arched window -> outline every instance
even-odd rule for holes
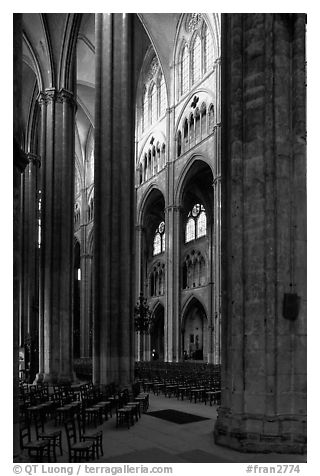
[[[162,145],[161,154],[161,169],[165,167],[166,163],[165,154],[165,144]]]
[[[186,243],[199,238],[206,235],[207,227],[207,222],[205,209],[202,204],[197,203],[193,206],[192,210],[188,214],[185,230],[185,241]]]
[[[206,24],[204,24],[203,36],[204,42],[204,49],[203,53],[204,63],[204,71],[205,73],[209,71],[213,66],[213,43],[211,34]]]
[[[161,253],[161,237],[159,233],[156,233],[154,237],[153,251],[153,255],[156,255]]]
[[[147,129],[148,125],[148,96],[146,88],[145,87],[143,95],[142,108],[142,130],[144,131]]]
[[[139,185],[141,185],[143,180],[143,170],[142,163],[140,163],[139,170]]]
[[[208,115],[208,132],[209,134],[212,133],[214,125],[214,106],[211,104],[209,108]]]
[[[156,155],[155,146],[153,146],[152,151],[152,155],[153,171],[152,173],[154,176],[157,172],[157,164]]]
[[[150,90],[150,94],[151,110],[151,115],[150,113],[151,119],[151,123],[153,124],[157,119],[157,89],[155,84],[153,83]]]
[[[165,113],[166,109],[167,98],[166,93],[165,83],[163,74],[160,75],[160,80],[159,85],[160,83],[159,92],[159,115],[161,116]]]
[[[207,223],[206,215],[205,211],[201,211],[198,216],[197,223],[196,221],[197,225],[196,233],[198,238],[206,235]]]
[[[181,153],[181,132],[179,129],[177,136],[177,157],[180,157]]]
[[[189,119],[190,129],[190,146],[191,148],[194,144],[195,134],[195,129],[194,118],[193,114],[191,114]]]
[[[191,217],[187,220],[185,236],[185,241],[187,242],[191,241],[195,239],[195,222],[193,218]]]
[[[187,46],[186,45],[183,49],[181,57],[181,95],[185,94],[189,89],[189,55]]]
[[[201,72],[201,41],[198,35],[197,35],[193,45],[192,54],[192,84],[193,84],[199,81],[202,75]]]
[[[160,158],[161,152],[159,143],[157,143],[156,156],[157,154],[157,171],[158,173],[161,169],[161,165]]]
[[[165,251],[165,225],[164,221],[162,221],[157,228],[154,235],[153,246],[153,254],[154,256],[159,254]]]
[[[148,159],[147,174],[147,178],[148,180],[151,176],[151,150],[149,149],[148,155]]]
[[[201,106],[201,139],[203,139],[207,134],[207,128],[206,123],[207,125],[206,109],[206,105],[204,102]]]
[[[186,152],[188,149],[188,140],[189,130],[187,117],[184,122],[183,131],[183,152]]]
[[[143,177],[143,180],[146,181],[147,179],[147,154],[145,154],[144,159]]]
[[[200,139],[200,112],[198,107],[195,112],[195,140],[197,143]]]

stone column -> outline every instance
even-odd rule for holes
[[[23,266],[22,281],[23,285],[22,296],[22,310],[21,321],[24,331],[24,337],[20,345],[24,346],[27,342],[26,356],[28,361],[31,379],[33,381],[38,369],[37,355],[38,341],[38,289],[37,285],[38,281],[38,226],[37,222],[38,204],[38,172],[40,165],[40,159],[36,154],[28,153],[27,156],[29,163],[23,177],[23,227],[22,246]]]
[[[40,367],[39,371],[44,373],[45,380],[52,381],[69,381],[72,377],[72,341],[71,337],[73,284],[73,234],[74,194],[74,136],[75,104],[72,93],[63,89],[58,91],[54,88],[45,90],[41,95],[41,132],[42,184],[41,223],[42,227],[41,248],[40,330],[40,344],[39,355]]]
[[[96,91],[95,114],[95,168],[94,265],[94,380],[101,383],[115,382],[121,385],[127,385],[132,381],[134,364],[133,315],[135,300],[134,291],[134,229],[135,221],[134,178],[134,110],[132,72],[132,14],[96,14]]]
[[[138,298],[141,292],[145,291],[143,276],[143,260],[142,258],[144,242],[143,236],[144,234],[144,227],[140,224],[136,226],[136,257],[135,266],[138,271],[135,282],[136,282],[135,291],[135,302],[138,302]],[[135,360],[139,361],[143,360],[143,336],[139,332],[135,332]]]
[[[165,208],[166,232],[166,308],[165,331],[165,360],[170,362],[175,361],[179,361],[181,357],[181,338],[180,305],[180,294],[181,290],[180,279],[180,214],[181,210],[179,206],[171,205]]]
[[[19,435],[19,319],[20,305],[21,265],[21,207],[21,175],[24,171],[28,163],[28,159],[20,148],[21,130],[21,113],[22,69],[22,14],[16,13],[13,16],[13,126],[13,231],[14,229],[13,238],[13,457],[17,458],[20,452]]]
[[[93,256],[86,251],[80,255],[80,261],[81,276],[80,287],[80,357],[90,357],[90,353],[89,351],[90,345],[90,306],[91,284],[92,262]]]
[[[222,102],[223,145],[222,192],[222,271],[223,308],[222,331],[222,400],[215,428],[215,442],[243,451],[302,453],[306,448],[306,207],[305,156],[305,16],[301,14],[223,14],[222,56],[223,60]]]
[[[212,363],[216,364],[220,364],[221,346],[220,340],[221,328],[221,175],[215,175],[213,183],[214,208],[213,239],[213,307],[212,311],[213,341]],[[220,153],[216,161],[220,163]],[[216,168],[216,173],[220,173],[219,172]]]

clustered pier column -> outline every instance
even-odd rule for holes
[[[40,94],[41,117],[41,176],[42,180],[41,201],[41,269],[40,283],[39,364],[39,377],[49,381],[72,381],[72,356],[71,333],[73,290],[73,226],[74,204],[74,141],[75,101],[72,93],[64,89],[49,88]]]

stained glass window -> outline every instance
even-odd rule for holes
[[[191,241],[195,239],[195,221],[194,219],[190,217],[187,222],[186,227],[186,233],[185,241],[187,242]]]
[[[143,101],[143,106],[142,104],[143,109],[143,113],[142,115],[143,121],[142,128],[144,132],[148,126],[148,97],[146,89],[144,90]]]
[[[165,113],[167,100],[165,84],[164,77],[161,73],[160,85],[159,100],[159,113],[161,117],[164,113]]]
[[[203,205],[196,203],[188,214],[188,218],[186,223],[185,234],[185,242],[188,242],[206,235],[207,227],[207,221],[205,209]]]
[[[199,36],[197,36],[194,43],[193,47],[192,58],[192,82],[194,83],[200,80],[201,76],[201,42]]]
[[[153,244],[153,254],[154,256],[161,253],[165,251],[165,225],[164,221],[161,221],[155,232]]]
[[[154,239],[153,254],[156,255],[161,253],[161,238],[160,233],[156,233]]]
[[[206,231],[207,225],[206,215],[204,211],[201,211],[201,212],[198,217],[197,222],[197,237],[205,236],[206,235]]]
[[[212,38],[211,34],[209,30],[206,25],[204,33],[204,72],[207,72],[213,65],[213,45]]]
[[[155,84],[153,84],[150,95],[151,99],[151,123],[153,123],[156,121],[157,117],[157,92]]]
[[[182,53],[181,64],[181,95],[185,94],[189,89],[189,59],[188,50],[186,46],[185,46]]]

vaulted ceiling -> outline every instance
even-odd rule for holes
[[[93,13],[82,14],[50,13],[45,14],[27,13],[23,15],[23,97],[22,112],[23,128],[26,132],[30,127],[31,108],[39,92],[49,88],[62,88],[69,89],[71,85],[70,64],[72,60],[70,52],[76,40],[76,81],[77,101],[76,124],[76,141],[75,150],[79,161],[84,161],[88,147],[94,121],[95,71],[95,17]],[[167,13],[158,13],[154,14],[135,14],[134,40],[136,45],[135,62],[136,76],[142,63],[145,52],[151,43],[157,53],[165,75],[168,79],[173,59],[173,51],[178,22],[181,14]],[[79,30],[77,36],[73,35],[75,30]]]

